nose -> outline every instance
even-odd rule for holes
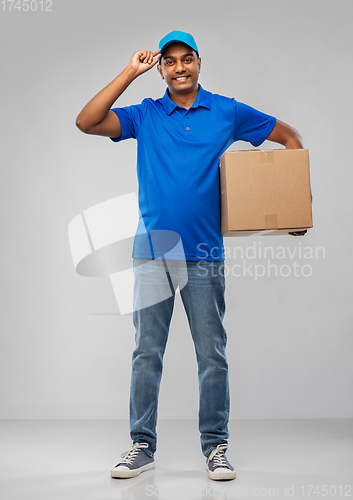
[[[184,72],[185,70],[183,61],[177,61],[175,67],[175,71],[178,73]]]

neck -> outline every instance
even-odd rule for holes
[[[185,108],[188,109],[192,106],[195,101],[198,94],[199,89],[198,85],[197,88],[186,93],[172,93],[168,87],[168,94],[171,100],[177,105]]]

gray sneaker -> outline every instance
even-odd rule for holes
[[[230,464],[226,458],[224,450],[228,448],[226,444],[220,444],[214,449],[210,453],[207,458],[206,465],[206,470],[207,468],[209,478],[213,480],[230,480],[235,478],[236,474],[234,468]]]
[[[149,456],[144,450],[144,448],[148,448],[148,443],[135,443],[132,447],[121,455],[123,460],[116,465],[111,471],[111,478],[129,478],[137,476],[142,472],[155,468],[154,458]]]

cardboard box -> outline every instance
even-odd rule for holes
[[[246,236],[260,232],[265,235],[286,234],[290,232],[307,229],[313,227],[312,216],[309,163],[308,149],[254,150],[244,151],[227,151],[220,157],[221,221],[221,232],[223,236]]]

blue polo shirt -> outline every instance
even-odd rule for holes
[[[132,257],[139,258],[156,258],[165,256],[167,246],[172,249],[165,258],[179,260],[184,258],[191,261],[221,261],[225,259],[222,233],[220,231],[220,209],[219,158],[233,142],[240,140],[249,142],[257,148],[270,134],[275,124],[276,119],[232,98],[210,93],[199,86],[199,92],[193,105],[188,109],[179,106],[170,99],[167,89],[163,97],[156,100],[149,98],[143,100],[141,104],[112,109],[117,115],[121,123],[122,135],[121,139],[109,138],[115,142],[132,138],[137,139],[137,166],[139,210],[139,222],[135,236]],[[173,235],[180,237],[183,251],[176,241]]]

